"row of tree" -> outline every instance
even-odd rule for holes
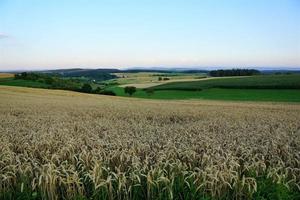
[[[87,83],[84,83],[79,92],[90,93],[94,94],[98,94],[107,95],[116,96],[115,92],[109,90],[105,90],[99,87],[98,87],[95,89],[93,89],[91,85]]]
[[[80,89],[81,84],[79,80],[73,79],[65,79],[57,76],[46,74],[40,73],[26,72],[22,72],[24,73],[16,74],[15,75],[15,79],[20,79],[38,82],[46,84],[48,89],[56,89],[73,90],[75,91]]]
[[[57,89],[70,90],[79,92],[95,94],[110,95],[114,96],[117,94],[116,93],[110,90],[105,90],[104,88],[98,87],[95,90],[90,83],[83,83],[82,80],[66,78],[62,78],[57,76],[55,76],[52,74],[33,73],[31,72],[24,72],[19,74],[15,74],[15,79],[18,79],[34,81],[45,83],[49,89]],[[129,95],[130,96],[131,96],[137,91],[136,87],[132,86],[126,86],[128,87],[124,87],[124,93]],[[151,89],[146,89],[145,92],[149,95],[153,94],[155,90]]]
[[[260,73],[260,71],[253,69],[229,69],[227,70],[213,70],[209,72],[210,76],[216,77],[233,76],[246,76],[259,75]]]
[[[158,77],[158,81],[163,81],[170,80],[170,78],[166,77]]]
[[[98,94],[111,95],[115,96],[116,94],[112,91],[105,90],[100,87],[98,87],[95,89],[92,88],[91,84],[87,83],[83,83],[83,81],[78,79],[64,78],[47,74],[37,73],[28,72],[24,72],[19,74],[15,74],[15,79],[20,79],[34,81],[42,83],[45,83],[49,89],[58,89],[75,91],[80,92]]]
[[[128,86],[124,88],[124,93],[127,94],[131,96],[137,91],[136,87],[132,86]],[[152,88],[148,88],[144,89],[144,90],[148,96],[153,95],[154,93],[154,89]]]

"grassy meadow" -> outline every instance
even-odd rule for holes
[[[136,72],[138,73],[113,73],[119,78],[106,81],[106,83],[110,83],[118,85],[126,85],[139,86],[139,84],[153,84],[157,85],[175,81],[188,81],[200,79],[206,77],[206,74],[202,73],[174,73],[176,72],[170,73],[140,72]],[[162,81],[158,81],[159,77],[164,78],[168,78],[169,80]]]
[[[167,101],[94,95],[67,91],[0,86],[0,195],[0,199],[204,199],[300,199],[299,153],[300,149],[300,137],[299,133],[300,109],[299,104],[279,103],[252,103],[212,101]]]
[[[39,82],[38,81],[24,80],[20,80],[22,79],[17,80],[12,77],[10,78],[0,78],[0,85],[15,86],[25,87],[40,88],[48,88],[49,86],[48,84]]]
[[[139,98],[155,99],[176,100],[215,100],[238,101],[258,101],[281,102],[300,102],[300,90],[290,89],[283,89],[279,90],[269,89],[230,89],[214,88],[206,89],[201,91],[179,90],[159,90],[155,91],[151,94],[149,94],[143,89],[137,89],[137,92],[132,95],[132,97]],[[119,96],[129,97],[129,95],[124,93],[124,88],[120,87],[112,87],[107,89],[113,91]]]
[[[114,73],[120,78],[101,82],[93,82],[89,83],[94,91],[99,87],[104,91],[112,91],[118,96],[124,96],[128,97],[128,94],[125,94],[124,88],[128,86],[133,86],[137,88],[137,91],[131,97],[139,98],[175,100],[202,99],[212,100],[257,101],[290,102],[300,102],[300,74],[265,75],[240,77],[207,77],[203,74],[197,73],[193,74],[187,73],[152,73],[140,72],[138,73]],[[43,81],[37,81],[17,79],[11,77],[3,76],[5,78],[0,78],[0,85],[17,86],[40,88],[54,88]],[[75,79],[79,82],[71,83],[79,89],[84,83],[90,82],[84,77]],[[165,78],[167,77],[170,80],[164,80],[158,81],[158,77]],[[64,80],[76,80],[71,78],[65,78]],[[151,92],[146,91],[151,89]]]
[[[130,84],[130,86],[137,86],[137,92],[132,95],[132,97],[142,98],[157,99],[209,99],[214,100],[257,101],[291,102],[300,102],[300,74],[291,74],[289,75],[266,75],[246,77],[225,77],[217,78],[219,77],[196,79],[190,81],[182,79],[186,81],[172,81],[165,83],[160,83]],[[107,90],[112,90],[119,96],[128,96],[124,91],[123,87],[128,85],[112,86],[107,88]],[[150,89],[151,93],[146,92]]]
[[[174,82],[156,86],[151,88],[155,90],[199,90],[213,88],[219,88],[242,89],[300,89],[300,74],[290,74],[288,75],[263,75],[244,77],[229,77],[215,78],[206,80],[204,79],[200,81],[184,82]]]

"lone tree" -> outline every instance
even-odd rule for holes
[[[136,87],[132,86],[128,86],[124,88],[124,91],[125,93],[130,95],[131,97],[132,95],[132,94],[136,92]]]
[[[91,93],[92,92],[92,88],[90,84],[86,83],[82,86],[81,91],[87,93]]]

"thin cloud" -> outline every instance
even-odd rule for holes
[[[0,31],[0,39],[3,39],[11,37],[10,36],[4,33],[1,33]]]

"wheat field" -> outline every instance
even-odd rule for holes
[[[14,77],[14,74],[8,73],[0,73],[0,79],[3,78],[10,78]]]
[[[0,199],[85,199],[251,199],[256,197],[265,183],[275,187],[282,186],[284,191],[293,191],[293,194],[299,195],[300,186],[300,104],[250,103],[211,101],[162,101],[83,94],[73,92],[0,86]]]

